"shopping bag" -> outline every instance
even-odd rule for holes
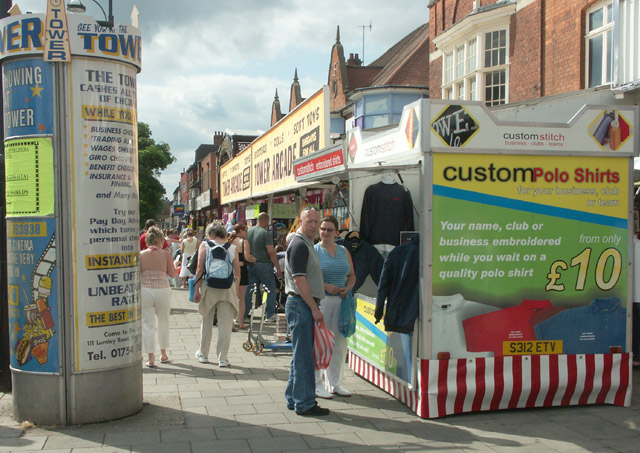
[[[189,298],[187,299],[191,302],[195,302],[194,298],[195,292],[195,285],[196,281],[195,277],[196,276],[188,278]]]
[[[335,340],[335,336],[327,327],[324,321],[314,322],[314,355],[315,367],[317,370],[321,369],[325,369],[329,366],[333,352]]]
[[[348,295],[342,299],[339,323],[339,332],[345,337],[349,337],[355,333],[356,325],[356,304],[352,293],[349,291]]]

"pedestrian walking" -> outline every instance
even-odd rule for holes
[[[169,319],[172,294],[168,278],[176,277],[177,273],[170,252],[162,249],[165,238],[161,230],[152,225],[146,232],[145,237],[147,248],[140,252],[140,262],[142,286],[141,290],[142,320],[142,344],[144,353],[148,353],[147,367],[155,367],[155,345],[156,323],[157,319],[157,333],[161,354],[160,359],[161,363],[167,363],[169,359],[166,350],[169,345]]]
[[[218,337],[216,349],[219,367],[229,367],[228,355],[234,318],[238,313],[238,283],[240,276],[239,256],[236,247],[227,241],[227,233],[223,223],[215,222],[206,226],[205,237],[198,250],[198,264],[196,272],[196,279],[194,301],[199,304],[198,311],[202,315],[200,347],[195,355],[200,363],[207,363],[212,335],[213,316],[217,316]]]

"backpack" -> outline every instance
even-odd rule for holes
[[[207,240],[205,243],[207,251],[204,274],[204,279],[207,286],[219,289],[227,289],[232,286],[234,277],[233,272],[233,266],[227,250],[232,245],[228,242],[223,245],[218,244],[212,241]]]

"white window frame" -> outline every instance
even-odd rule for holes
[[[505,90],[505,96],[501,103],[509,103],[509,82],[510,62],[509,58],[510,42],[510,17],[515,14],[518,6],[516,1],[478,14],[470,14],[443,33],[437,36],[433,40],[437,50],[430,54],[430,62],[442,56],[442,84],[441,89],[443,100],[446,92],[459,100],[471,100],[474,93],[476,101],[485,101],[485,73],[504,70]],[[485,68],[485,33],[495,32],[498,31],[505,31],[505,60],[503,64]],[[465,75],[458,78],[456,72],[451,80],[446,79],[445,64],[446,55],[453,55],[452,68],[457,69],[457,49],[465,45]],[[458,92],[456,88],[462,81],[464,85],[464,99],[459,99]],[[475,56],[472,50],[475,46]],[[474,88],[471,83],[475,82]]]
[[[613,0],[604,0],[587,9],[585,16],[585,53],[584,57],[585,65],[585,88],[591,88],[611,84],[614,78],[613,49],[613,35],[614,31],[613,10]],[[590,78],[590,71],[592,66],[592,62],[590,57],[592,41],[602,35],[602,55],[600,80],[599,84],[592,84]],[[603,14],[603,25],[592,30],[589,29],[589,23],[590,15],[598,10],[602,10]]]

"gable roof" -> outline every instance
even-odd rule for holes
[[[429,72],[429,28],[427,22],[414,30],[395,44],[383,54],[367,66],[360,66],[347,63],[346,68],[347,82],[345,86],[350,91],[360,88],[382,86],[428,86]]]
[[[369,86],[405,85],[420,86],[427,86],[429,74],[429,33],[428,22],[419,27],[400,41],[371,64],[373,65],[377,62],[384,63],[383,68],[371,82]]]

